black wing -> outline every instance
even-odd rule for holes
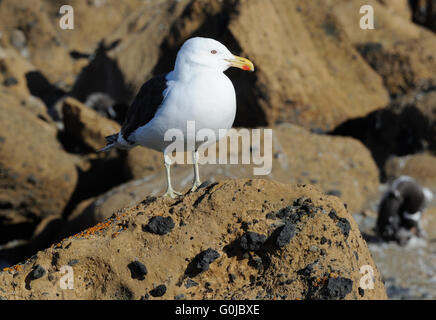
[[[131,143],[128,139],[132,132],[136,130],[137,128],[145,125],[153,118],[164,99],[163,93],[167,86],[166,74],[161,74],[151,79],[143,84],[133,102],[128,110],[127,115],[121,130],[122,135],[125,140]]]

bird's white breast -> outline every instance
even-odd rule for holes
[[[182,81],[178,80],[169,80],[164,102],[157,112],[154,118],[146,125],[137,129],[133,134],[136,142],[141,145],[161,151],[172,141],[164,141],[165,132],[170,129],[178,129],[183,133],[186,142],[187,134],[187,121],[195,121],[195,128],[196,132],[201,129],[213,129],[218,140],[218,129],[228,129],[232,127],[235,118],[236,110],[236,102],[235,91],[232,83],[226,75],[220,72],[206,70],[206,71],[195,73],[188,79]],[[171,73],[168,78],[171,79]]]

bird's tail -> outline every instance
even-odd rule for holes
[[[117,147],[117,145],[118,133],[117,133],[105,137],[107,145],[101,149],[96,152],[107,152]]]

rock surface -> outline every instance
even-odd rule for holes
[[[334,130],[333,134],[352,136],[360,140],[370,149],[373,156],[384,177],[384,166],[387,159],[393,155],[401,156],[409,154],[419,153],[425,151],[436,152],[436,115],[434,111],[436,108],[436,87],[435,82],[430,81],[414,90],[393,100],[387,107],[382,110],[374,112],[366,117],[349,121],[343,124]]]
[[[22,56],[30,60],[33,65],[44,73],[51,82],[61,81],[71,84],[74,80],[72,74],[74,71],[74,62],[70,56],[67,48],[61,44],[57,26],[59,22],[57,14],[60,9],[56,6],[50,6],[48,1],[33,0],[22,2],[13,1],[9,0],[0,2],[0,10],[1,14],[0,23],[0,28],[4,34],[6,44],[11,46]],[[52,23],[51,16],[57,17],[56,23]]]
[[[31,225],[43,218],[52,215],[60,215],[67,204],[76,186],[78,177],[76,167],[76,159],[65,152],[57,139],[57,130],[55,126],[27,109],[27,102],[6,94],[7,99],[0,99],[0,218],[2,231],[0,232],[2,241],[19,238],[25,234],[13,234],[15,229],[8,229],[10,223],[19,221]]]
[[[3,48],[0,44],[0,85],[4,86],[9,90],[13,92],[20,93],[27,95],[30,93],[28,89],[25,75],[29,72],[34,71],[35,67],[26,59],[17,53],[13,48],[7,47]]]
[[[393,157],[387,161],[385,168],[387,179],[392,181],[396,178],[402,175],[410,176],[423,186],[431,189],[436,193],[436,156],[428,153],[421,153],[423,154],[410,155],[402,157]]]
[[[331,4],[331,9],[342,25],[347,26],[344,30],[355,46],[372,67],[383,77],[384,83],[391,96],[398,96],[414,89],[426,80],[433,79],[436,71],[435,55],[436,49],[436,38],[432,32],[411,22],[409,18],[398,14],[387,5],[382,5],[380,1],[372,0],[366,1],[364,5],[370,5],[374,8],[375,22],[375,30],[362,30],[356,21],[360,21],[361,17],[360,11],[361,1],[334,0]],[[400,0],[395,2],[404,2]]]
[[[139,148],[134,148],[128,151],[123,164],[123,169],[126,175],[131,179],[139,179],[147,176],[152,175],[164,169],[163,164],[163,157],[162,153],[151,149],[138,147]]]
[[[330,13],[326,1],[291,1],[285,0],[268,2],[257,0],[253,1],[241,1],[238,10],[239,14],[230,22],[229,29],[241,48],[244,55],[248,55],[259,67],[256,73],[256,88],[258,92],[258,103],[265,113],[268,125],[273,124],[277,121],[296,123],[308,128],[330,130],[347,119],[359,117],[384,106],[388,101],[388,96],[382,85],[380,77],[371,70],[356,51],[346,34],[347,25],[343,24]],[[278,52],[289,59],[275,59]],[[259,21],[259,12],[263,13]]]
[[[105,137],[117,132],[120,130],[120,125],[116,122],[112,120],[104,118],[95,111],[72,98],[68,97],[63,102],[62,110],[63,114],[64,130],[65,134],[85,145],[87,149],[94,152],[100,149],[106,145]]]
[[[133,207],[125,209],[104,222],[64,240],[41,252],[25,262],[6,269],[0,273],[1,297],[8,299],[138,299],[142,297],[150,299],[173,299],[181,295],[187,299],[386,299],[386,293],[375,265],[352,217],[337,198],[326,196],[310,186],[293,187],[270,181],[245,179],[224,181],[183,197],[178,200],[148,198]],[[176,226],[168,233],[163,236],[144,231],[141,226],[155,216],[170,217]],[[359,289],[361,276],[360,269],[364,265],[370,266],[374,272],[374,289]],[[240,239],[249,232],[260,234],[267,239],[258,246],[243,248]],[[297,232],[281,246],[276,245],[277,234],[287,224],[292,224]],[[65,266],[69,266],[74,279],[73,289],[66,289]]]
[[[116,61],[125,78],[127,84],[135,94],[147,79],[152,78],[154,66],[158,63],[160,54],[164,54],[161,50],[162,43],[167,36],[172,25],[181,14],[189,2],[188,0],[174,1],[157,0],[145,2],[138,6],[127,16],[116,30],[105,37],[105,43],[118,43],[116,47],[109,52],[109,57]],[[167,66],[165,72],[169,72],[174,66],[174,60],[172,64]]]

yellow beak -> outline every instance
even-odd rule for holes
[[[253,63],[249,60],[245,58],[237,56],[234,56],[234,59],[229,59],[227,60],[231,65],[233,67],[239,68],[246,71],[254,71],[254,67]]]

